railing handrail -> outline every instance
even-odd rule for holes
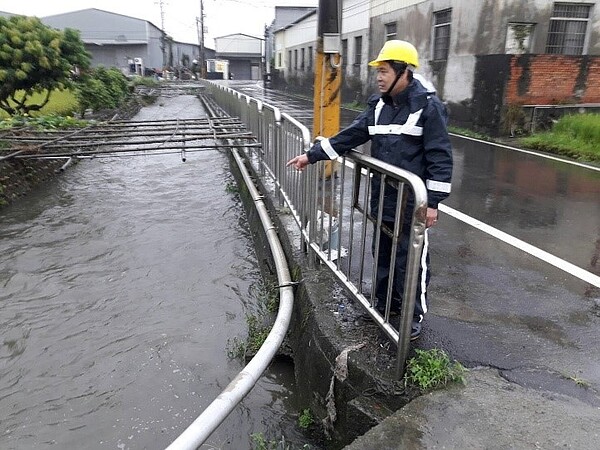
[[[397,377],[402,376],[410,342],[411,323],[414,307],[420,251],[424,242],[427,193],[423,181],[414,174],[359,152],[351,151],[348,155],[355,165],[353,196],[360,191],[364,166],[366,183],[362,186],[366,197],[370,190],[371,172],[375,171],[381,180],[380,209],[375,226],[381,227],[384,192],[390,182],[385,181],[388,177],[398,188],[393,242],[397,243],[403,219],[399,199],[403,198],[405,182],[411,187],[414,205],[410,226],[410,239],[403,296],[401,321],[397,332],[389,323],[390,282],[388,288],[386,311],[383,317],[375,308],[374,300],[367,300],[361,289],[366,244],[367,206],[363,208],[363,220],[360,246],[362,254],[359,284],[353,283],[340,267],[339,260],[342,253],[341,238],[337,243],[335,264],[332,255],[333,228],[335,206],[329,205],[331,215],[324,211],[326,184],[323,177],[319,182],[317,170],[311,170],[302,175],[286,168],[286,160],[310,149],[310,134],[307,128],[294,118],[276,108],[227,88],[209,82],[214,93],[227,105],[221,105],[227,112],[247,121],[247,127],[263,141],[262,152],[257,154],[255,147],[247,149],[252,153],[246,155],[252,164],[252,157],[257,158],[259,170],[266,169],[276,185],[276,193],[291,210],[299,227],[305,249],[318,257],[346,287],[348,291],[362,305],[384,332],[397,343]],[[258,211],[276,265],[280,294],[280,305],[276,320],[265,341],[255,356],[227,387],[179,437],[166,450],[193,450],[200,446],[225,419],[256,383],[274,356],[283,341],[291,319],[294,298],[292,281],[284,252],[266,206],[236,148],[232,153]],[[334,172],[330,173],[331,201],[339,201],[339,218],[345,211],[343,205],[343,173],[340,193],[334,190]],[[272,111],[273,123],[265,123],[264,109]],[[325,253],[323,234],[327,222],[327,249]],[[350,208],[350,236],[352,228],[354,204]],[[255,105],[257,117],[252,117],[251,105]],[[377,240],[382,232],[380,228],[376,230]],[[341,158],[344,171],[346,158]],[[393,267],[389,275],[393,279]],[[228,93],[224,99],[221,93]]]
[[[227,102],[230,109],[228,113],[249,119],[251,113],[249,109],[253,103],[261,107],[256,109],[259,116],[266,108],[273,111],[282,119],[271,125],[279,130],[289,126],[293,127],[298,139],[302,141],[301,147],[291,151],[281,142],[274,148],[264,141],[259,164],[267,166],[269,175],[273,178],[278,190],[277,194],[289,209],[299,226],[305,248],[328,266],[340,281],[387,335],[398,345],[397,364],[397,377],[403,376],[410,343],[411,325],[415,302],[419,265],[419,257],[424,241],[427,200],[427,191],[421,178],[410,172],[369,156],[357,151],[350,151],[341,161],[348,159],[394,182],[409,185],[413,196],[414,207],[410,225],[410,234],[403,297],[409,301],[402,301],[401,322],[397,332],[390,324],[389,318],[379,313],[375,307],[374,300],[368,300],[361,292],[361,288],[352,283],[336,264],[331,261],[331,250],[322,252],[318,236],[324,231],[323,219],[318,220],[318,211],[323,209],[323,202],[319,205],[319,186],[323,186],[323,176],[319,182],[317,170],[308,170],[300,174],[285,168],[285,162],[302,151],[307,151],[311,144],[308,138],[310,134],[307,128],[289,114],[279,112],[278,108],[240,93],[229,87],[223,87],[213,82],[207,83],[212,92],[225,92],[238,101],[234,104]],[[395,227],[397,240],[398,222],[402,220],[401,214],[397,214]],[[251,128],[252,124],[248,121],[249,130],[258,135],[261,130]],[[279,135],[273,140],[284,140]],[[330,233],[332,219],[328,223]],[[285,144],[293,143],[293,139]],[[364,254],[365,246],[361,247]]]

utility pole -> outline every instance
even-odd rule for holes
[[[206,68],[204,38],[205,33],[204,20],[204,9],[203,0],[200,0],[200,15],[196,22],[198,31],[199,47],[199,57],[200,75],[200,79],[205,77]]]
[[[166,66],[166,34],[164,28],[164,2],[163,0],[159,0],[159,4],[161,20],[161,43],[162,61],[162,65],[161,72],[163,71]]]
[[[316,56],[314,86],[314,114],[313,139],[318,136],[331,137],[339,131],[340,123],[340,95],[342,76],[340,46],[341,48],[341,38],[342,0],[319,0]],[[328,179],[334,171],[334,162],[327,162],[325,168],[325,175]]]

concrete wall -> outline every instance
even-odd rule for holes
[[[522,127],[526,125],[525,129],[529,129],[524,113],[528,107],[520,113],[514,108],[529,105],[600,104],[600,56],[536,55],[529,54],[521,55],[478,55],[474,73],[474,88],[472,97],[466,106],[462,104],[449,105],[455,124],[476,129],[494,134],[508,132],[507,122],[517,120]]]
[[[173,41],[170,47],[173,55],[173,61],[176,66],[183,65],[182,62],[184,55],[187,55],[188,59],[187,67],[191,67],[193,59],[199,60],[199,46],[196,44],[192,44],[174,41]],[[205,54],[207,53],[205,48]]]
[[[402,384],[395,379],[394,353],[379,345],[377,325],[359,326],[332,313],[341,301],[352,307],[342,290],[329,270],[309,269],[305,255],[296,247],[300,239],[297,224],[286,211],[275,206],[277,202],[272,183],[264,181],[252,168],[252,164],[248,166],[269,210],[288,261],[290,272],[296,280],[301,280],[294,294],[294,310],[284,347],[291,351],[294,362],[296,390],[304,393],[301,409],[309,408],[317,421],[317,428],[325,427],[329,434],[327,449],[340,449],[371,428],[409,401],[416,394],[398,388]],[[230,157],[231,171],[237,181],[239,195],[244,206],[260,264],[265,278],[274,280],[276,275],[265,232],[260,222],[256,208],[234,160]],[[345,351],[347,355],[347,374],[342,373],[344,367],[339,358]]]
[[[293,26],[275,33],[275,68],[283,73],[286,79],[291,76],[305,75],[306,72],[310,72],[308,65],[309,51],[312,55],[313,67],[315,62],[317,31],[317,14],[312,14],[297,22]],[[297,51],[298,57],[298,69],[295,69],[293,59],[294,51]],[[305,61],[302,69],[301,58],[303,48],[304,49]],[[290,51],[293,58],[290,61]],[[309,49],[312,46],[312,52]]]
[[[243,34],[234,34],[215,38],[215,58],[229,61],[229,72],[235,79],[254,80],[258,80],[263,78],[263,63],[262,59],[263,45],[263,39]]]

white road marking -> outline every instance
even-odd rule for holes
[[[589,164],[579,162],[545,154],[538,152],[496,143],[479,139],[452,133],[449,133],[450,135],[461,138],[477,142],[507,149],[536,156],[547,159],[553,160],[587,169],[600,172],[600,166],[596,166]]]
[[[560,269],[596,287],[600,287],[600,277],[577,266],[536,247],[482,222],[457,210],[442,204],[438,205],[439,210],[489,235],[502,241]]]

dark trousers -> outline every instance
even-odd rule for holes
[[[400,235],[395,259],[395,263],[391,311],[399,312],[403,294],[410,235],[410,222],[405,222]],[[380,236],[377,271],[375,279],[375,291],[379,309],[383,309],[386,302],[392,250],[392,238],[382,230]],[[413,318],[420,323],[427,310],[427,288],[430,278],[427,229],[426,230],[421,254],[419,256],[419,266],[414,313]],[[386,226],[392,231],[395,224],[386,222]],[[375,251],[376,234],[373,236],[373,255]]]

